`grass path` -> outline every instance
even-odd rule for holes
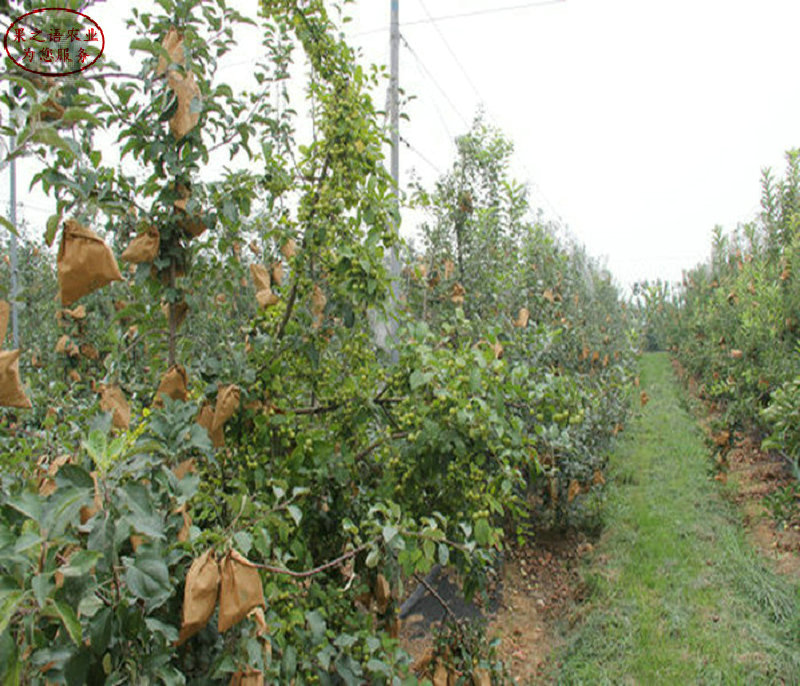
[[[665,354],[650,354],[643,357],[641,382],[651,400],[632,422],[612,461],[610,470],[614,486],[609,489],[605,533],[598,545],[584,577],[592,590],[578,627],[571,630],[557,682],[564,684],[673,684],[800,684],[800,626],[796,591],[787,581],[772,574],[745,542],[737,510],[721,496],[719,484],[709,478],[709,459],[701,433],[681,402],[682,395]]]

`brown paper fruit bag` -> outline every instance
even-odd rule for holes
[[[271,290],[271,277],[269,272],[264,265],[255,263],[250,265],[250,270],[256,291]]]
[[[79,320],[85,319],[87,314],[86,309],[84,305],[79,305],[75,308],[71,309],[65,309],[64,313],[68,315],[74,319]]]
[[[175,140],[179,140],[192,130],[199,122],[200,113],[191,111],[191,107],[193,100],[201,98],[201,91],[195,80],[195,75],[191,72],[182,76],[171,70],[167,77],[169,86],[175,93],[178,101],[177,110],[169,122],[170,130]]]
[[[134,238],[120,256],[120,260],[135,264],[152,262],[158,255],[160,243],[160,234],[156,227],[151,226],[145,232],[141,233]]]
[[[279,303],[279,297],[271,291],[271,278],[270,273],[264,265],[258,264],[251,264],[250,269],[256,291],[256,298],[260,308],[267,308]]]
[[[105,412],[112,412],[112,423],[114,427],[124,430],[128,430],[130,424],[131,412],[130,407],[120,387],[117,384],[111,385],[100,384],[99,388],[99,392],[101,396],[100,403],[100,408]]]
[[[255,670],[245,672],[239,671],[232,674],[229,686],[264,686],[265,681],[262,672]]]
[[[327,303],[327,299],[321,288],[316,283],[314,286],[311,298],[311,310],[313,318],[312,328],[319,329],[323,322],[324,310]]]
[[[182,184],[177,184],[176,188],[179,196],[173,203],[176,209],[178,209],[183,215],[179,221],[179,225],[193,238],[199,237],[207,228],[200,218],[198,214],[189,215],[187,211],[187,206],[192,193],[189,188]]]
[[[213,430],[214,418],[215,413],[213,408],[209,404],[204,404],[201,408],[196,420],[199,425],[206,429],[214,447],[222,447],[224,444],[224,434],[221,428],[216,431]]]
[[[221,431],[223,426],[233,415],[239,407],[241,394],[240,389],[235,385],[230,385],[220,388],[218,393],[212,426],[212,432],[217,431]]]
[[[92,471],[91,474],[94,484],[94,491],[93,502],[91,506],[82,506],[79,511],[80,521],[82,525],[84,524],[102,509],[102,505],[103,503],[96,471]]]
[[[101,238],[89,229],[70,219],[65,222],[57,259],[59,288],[62,305],[67,306],[84,296],[114,281],[123,280],[117,263],[110,249]]]
[[[178,64],[182,66],[185,64],[185,58],[183,46],[183,36],[179,34],[175,27],[171,27],[160,45],[166,50],[169,58],[169,62],[162,54],[159,58],[156,70],[156,76],[161,76],[166,73],[167,69],[170,64]]]
[[[193,561],[188,571],[185,583],[182,618],[182,623],[177,644],[182,644],[205,626],[213,613],[218,595],[220,579],[219,568],[212,549],[207,551]]]
[[[10,305],[7,301],[0,300],[0,347],[2,347],[7,332],[10,315]]]
[[[156,399],[154,403],[157,407],[162,404],[162,396],[167,396],[174,400],[186,401],[188,397],[188,377],[184,367],[182,365],[176,364],[169,368],[162,378],[156,393]]]
[[[189,307],[185,301],[182,301],[174,305],[176,318],[176,328],[180,328],[185,320],[188,313]],[[161,310],[168,322],[169,322],[169,303],[165,303],[161,305]]]
[[[25,394],[22,386],[19,374],[19,362],[20,350],[12,351],[0,351],[0,406],[5,407],[12,407],[28,409],[32,407],[31,403]]]
[[[218,629],[221,633],[241,621],[254,608],[265,604],[262,585],[258,570],[255,566],[235,550],[231,550],[222,562],[221,569],[220,600],[219,607]]]

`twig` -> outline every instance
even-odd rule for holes
[[[391,435],[388,439],[384,437],[376,440],[361,451],[354,458],[356,462],[360,461],[366,457],[374,450],[383,444],[388,440],[399,440],[407,437],[409,432],[398,432]]]
[[[446,615],[447,616],[451,617],[458,628],[459,632],[461,632],[461,628],[457,616],[449,605],[429,582],[424,578],[415,573],[414,578],[427,589],[430,594],[436,599],[445,611]]]
[[[315,575],[332,567],[336,566],[366,550],[370,544],[363,544],[357,548],[342,555],[335,559],[309,570],[298,572],[286,569],[263,564],[253,563],[253,566],[272,573],[287,575],[296,578],[305,578]]]

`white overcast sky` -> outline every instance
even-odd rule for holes
[[[715,223],[730,229],[758,213],[760,168],[769,166],[782,175],[785,150],[800,146],[800,0],[553,0],[535,5],[524,0],[399,0],[402,34],[406,42],[401,49],[401,86],[413,97],[400,133],[413,149],[402,146],[401,172],[405,182],[413,169],[428,183],[453,162],[453,137],[466,131],[478,108],[515,143],[514,176],[530,185],[533,205],[542,207],[547,217],[559,220],[594,256],[603,257],[621,285],[645,278],[680,279],[681,272],[706,258]],[[390,0],[358,0],[346,7],[353,20],[346,27],[347,34],[361,50],[363,63],[388,64]],[[109,57],[124,64],[131,60],[115,0],[90,11],[106,32]],[[48,201],[24,195],[28,184],[21,178],[22,211],[32,224],[45,222]],[[232,81],[241,73],[247,49],[243,46],[227,59]],[[407,215],[402,232],[412,238],[416,217]],[[245,11],[257,5],[243,0],[236,3]],[[376,94],[381,109],[386,93]]]
[[[415,168],[428,179],[436,176],[428,162],[444,170],[453,158],[452,135],[463,131],[479,105],[516,145],[514,174],[530,184],[533,202],[561,219],[594,256],[607,256],[609,267],[622,285],[643,278],[679,279],[682,271],[707,257],[714,224],[731,228],[754,217],[759,207],[761,167],[783,172],[785,151],[800,144],[800,0],[567,0],[546,5],[432,22],[428,19],[525,4],[524,0],[400,0],[401,31],[414,53],[404,46],[401,55],[401,84],[414,96],[402,134],[427,160],[404,148],[401,169]],[[388,63],[388,31],[357,35],[389,24],[390,0],[359,0],[351,10],[354,20],[347,28],[367,60]]]

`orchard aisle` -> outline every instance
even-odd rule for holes
[[[800,683],[800,653],[796,641],[798,622],[797,595],[789,583],[771,573],[744,541],[739,514],[721,495],[719,485],[709,477],[709,459],[700,430],[681,403],[681,393],[666,355],[649,353],[642,360],[641,388],[651,399],[632,422],[611,463],[612,486],[608,495],[606,527],[586,574],[591,599],[580,610],[581,617],[563,655],[557,682],[567,684],[709,684]]]

